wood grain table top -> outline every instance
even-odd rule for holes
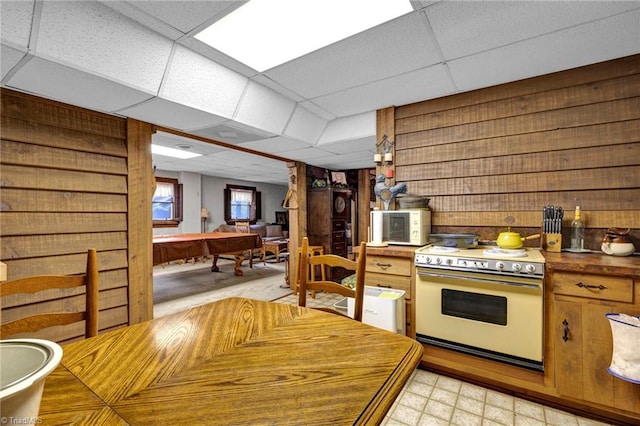
[[[411,339],[366,325],[340,316],[292,305],[241,298],[230,298],[65,345],[61,366],[46,379],[40,414],[44,424],[78,423],[144,424],[379,424],[421,359],[422,345]]]

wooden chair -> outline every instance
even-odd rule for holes
[[[98,293],[99,289],[98,278],[99,273],[98,269],[97,254],[96,249],[88,249],[86,273],[78,275],[43,275],[26,277],[0,283],[0,297],[4,299],[7,296],[15,294],[34,294],[42,291],[54,289],[66,289],[82,286],[86,286],[86,303],[84,311],[72,311],[44,313],[26,317],[2,324],[0,328],[0,337],[3,339],[10,335],[33,332],[54,326],[66,325],[85,320],[85,338],[98,335]]]
[[[299,306],[306,306],[306,302],[307,292],[311,290],[340,294],[346,297],[351,297],[355,299],[354,312],[354,319],[362,322],[364,298],[366,253],[366,243],[362,242],[360,246],[359,256],[357,261],[353,261],[343,257],[331,254],[312,256],[308,256],[309,245],[308,238],[304,237],[302,243],[300,260],[299,293]],[[316,266],[318,266],[323,270],[326,268],[341,267],[347,270],[355,271],[355,288],[351,288],[335,282],[326,280],[321,276],[319,281],[315,273],[308,274],[309,269],[315,272]],[[341,313],[336,310],[328,308],[316,308],[318,309],[341,315]]]
[[[240,233],[251,233],[250,222],[235,222],[236,231]],[[266,265],[266,252],[264,246],[260,248],[255,250],[259,252],[264,265]],[[251,269],[253,265],[254,249],[249,249],[249,265]]]
[[[300,285],[299,282],[301,262],[300,262],[302,251],[302,247],[298,247],[296,251],[296,264],[295,262],[296,270],[294,276],[294,280],[293,293],[298,295],[298,290]],[[317,246],[308,246],[307,251],[307,255],[309,256],[324,255],[324,248],[321,244]],[[326,275],[326,271],[321,267],[321,280],[325,280]],[[311,290],[311,295],[314,300],[315,298],[315,290]],[[309,269],[308,274],[312,273]],[[307,265],[308,269],[309,267],[308,263]]]

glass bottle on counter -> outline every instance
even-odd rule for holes
[[[585,226],[584,222],[581,216],[580,206],[576,206],[574,218],[571,224],[571,230],[570,249],[580,251],[584,250],[584,246]]]

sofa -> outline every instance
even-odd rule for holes
[[[254,224],[250,226],[251,232],[259,234],[265,242],[285,239],[288,238],[288,232],[282,230],[282,226],[278,224]],[[236,227],[233,225],[221,224],[213,232],[236,232]]]

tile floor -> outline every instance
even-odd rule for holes
[[[442,425],[479,426],[570,426],[602,426],[606,424],[488,389],[456,379],[423,370],[416,370],[399,395],[383,422],[383,426],[435,426]],[[290,294],[282,297],[282,289],[277,285],[257,285],[264,294],[260,295],[263,300],[275,300],[280,303],[297,303],[297,296]],[[315,307],[319,306],[331,307],[343,297],[320,293],[314,299],[308,298],[308,306]],[[170,313],[171,309],[179,310],[184,309],[185,303],[178,299],[171,302],[163,302],[165,313]],[[180,266],[173,266],[171,271],[158,269],[157,274],[171,274],[179,282],[181,274],[175,272],[180,270]],[[184,296],[191,300],[190,305],[201,298],[197,293]],[[225,297],[230,297],[232,289],[228,287],[219,291]],[[281,268],[282,264],[268,264],[256,267]],[[275,279],[283,284],[284,275]],[[268,291],[273,291],[271,298]],[[275,281],[270,276],[270,282]],[[190,269],[188,264],[185,269]]]
[[[479,426],[508,425],[523,426],[543,425],[566,426],[572,425],[581,426],[593,426],[606,424],[542,405],[448,377],[422,370],[417,370],[394,403],[383,424],[387,426],[406,425],[450,425]]]

